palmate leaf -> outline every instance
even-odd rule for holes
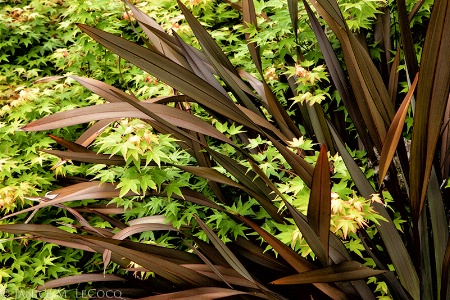
[[[351,260],[349,253],[338,237],[331,233],[329,228],[330,224],[330,208],[324,208],[325,214],[325,219],[321,224],[319,220],[319,229],[313,229],[312,224],[308,223],[309,218],[314,221],[317,217],[313,216],[317,214],[323,215],[320,204],[320,198],[325,202],[321,205],[331,206],[331,194],[329,178],[329,167],[325,149],[322,145],[321,152],[322,158],[317,162],[313,180],[313,186],[311,189],[310,203],[308,207],[308,218],[297,210],[290,204],[284,200],[285,205],[289,210],[295,222],[303,236],[314,253],[318,258],[323,266],[329,266],[329,261],[328,257],[335,263],[343,263]],[[346,288],[346,292],[350,295],[353,291],[355,296],[359,295],[364,299],[373,299],[375,298],[365,282],[360,280],[351,282],[355,290],[351,291],[351,286]],[[324,184],[321,198],[319,190],[321,177],[328,177],[328,185]],[[326,243],[325,245],[323,239],[319,239],[317,231],[323,230],[321,234],[325,235]],[[309,208],[311,206],[316,206],[311,212]],[[326,214],[327,209],[329,211],[328,222]]]
[[[7,218],[30,211],[34,211],[41,208],[54,205],[58,205],[65,202],[90,199],[104,199],[118,197],[120,193],[120,189],[117,188],[117,184],[109,183],[102,183],[99,181],[90,181],[73,185],[52,191],[43,198],[47,200],[35,206],[8,215],[2,218]],[[194,191],[188,188],[180,188],[183,195],[183,197],[173,194],[172,197],[215,209],[221,211],[225,210],[199,192]],[[231,185],[235,184],[236,187],[242,187],[242,186],[212,169],[207,168],[198,176],[209,174],[216,178],[222,175],[223,182],[217,179],[218,182],[225,183]],[[152,190],[148,190],[142,195],[149,196],[167,196],[167,193]],[[123,213],[123,208],[101,208],[101,212],[106,213],[112,213],[114,212]],[[138,196],[135,192],[129,191],[123,196]],[[193,174],[197,175],[198,173],[194,171]],[[211,170],[214,172],[209,172],[206,170]],[[208,175],[204,178],[208,179]]]
[[[382,221],[376,225],[380,233],[398,275],[401,283],[406,290],[416,299],[420,299],[420,282],[415,267],[407,250],[385,207],[381,203],[374,202],[373,205],[375,210],[388,221]],[[363,197],[369,199],[375,192],[364,174],[353,159],[331,125],[330,126],[330,130],[332,134],[338,150],[357,188]]]
[[[290,204],[286,201],[284,201],[285,205],[289,210],[297,226],[301,232],[308,244],[324,266],[328,266],[328,260],[322,259],[326,257],[324,248],[322,243],[314,231],[309,224],[306,216],[301,213]],[[345,247],[336,235],[330,233],[330,243],[329,247],[330,251],[329,255],[334,263],[338,263],[351,260],[351,256],[350,255]]]

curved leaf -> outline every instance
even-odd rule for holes
[[[230,289],[214,287],[206,287],[202,288],[198,288],[160,295],[140,298],[136,300],[162,300],[183,299],[183,300],[187,299],[210,300],[222,298],[248,294],[257,296],[266,299],[268,298],[265,295],[260,293],[249,293]]]
[[[48,150],[42,149],[41,151],[58,157],[65,160],[71,160],[89,163],[103,164],[108,165],[126,165],[126,162],[122,156],[115,155],[99,154],[95,153],[76,152],[70,151]],[[152,163],[149,165],[153,165]]]
[[[373,202],[374,209],[388,221],[381,221],[376,226],[379,231],[402,284],[413,297],[419,299],[420,291],[420,282],[415,267],[407,250],[385,207],[381,203]],[[331,132],[337,148],[357,188],[363,197],[369,199],[375,192],[371,185],[361,170],[351,156],[335,131],[333,127],[329,124]]]
[[[56,279],[48,281],[42,286],[37,287],[37,291],[38,290],[50,289],[69,285],[81,283],[96,282],[119,281],[126,281],[126,279],[115,275],[109,274],[78,274],[80,275],[75,275],[63,277]]]
[[[306,216],[302,216],[289,202],[285,201],[283,202],[289,210],[297,226],[308,244],[313,252],[324,266],[328,265],[327,253],[321,241],[315,231],[311,227],[306,220]]]
[[[252,129],[257,129],[251,121],[237,109],[233,102],[202,79],[193,73],[168,59],[162,55],[140,46],[114,35],[85,25],[78,24],[81,30],[88,34],[98,42],[115,53],[149,73],[163,81],[169,84],[174,88],[194,99],[199,103],[220,114]]]
[[[242,3],[243,20],[245,29],[249,26],[246,24],[251,24],[256,27],[256,30],[258,30],[256,15],[253,0],[243,0]],[[245,33],[245,37],[247,42],[247,46],[249,50],[252,60],[260,74],[262,75],[262,70],[261,59],[259,51],[259,47],[256,42],[252,42],[250,39],[250,34]]]
[[[242,264],[226,245],[222,241],[201,219],[194,215],[197,222],[211,242],[213,243],[215,247],[225,259],[231,267],[243,277],[251,282],[256,283],[254,279]]]
[[[204,275],[186,268],[155,255],[123,247],[103,240],[85,237],[81,237],[81,239],[85,240],[104,249],[107,249],[120,256],[124,257],[157,274],[170,281],[174,284],[181,287],[196,287],[216,285],[217,282]]]
[[[146,27],[141,25],[141,27],[147,36],[153,44],[158,51],[172,60],[182,65],[186,64],[185,58],[181,55],[174,49],[170,47],[170,45],[166,43]],[[141,24],[145,24],[163,32],[163,28],[155,21],[136,7],[126,0],[122,0],[130,7],[131,12],[133,13],[133,17]]]
[[[445,0],[436,0],[433,5],[433,8],[424,43],[421,62],[421,67],[417,87],[417,93],[412,140],[411,145],[411,154],[410,159],[411,163],[409,184],[410,190],[411,211],[414,222],[417,224],[424,205],[429,179],[439,137],[440,133],[441,125],[449,97],[450,83],[450,71],[447,65],[450,60],[450,3]]]
[[[204,51],[209,53],[214,59],[224,67],[236,75],[238,74],[228,58],[214,40],[208,33],[205,29],[195,17],[187,8],[183,3],[177,0],[178,5],[195,35],[202,47]]]
[[[148,115],[140,111],[127,103],[107,103],[104,104],[70,110],[57,113],[34,121],[24,126],[21,130],[30,131],[36,131],[53,129],[90,122],[96,120],[115,118],[121,118],[128,117],[132,118],[151,119]],[[140,105],[162,118],[168,122],[177,126],[204,134],[218,139],[227,143],[233,144],[228,138],[217,130],[214,126],[187,112],[176,108],[164,105],[151,103],[140,102]]]
[[[385,139],[380,157],[379,168],[379,184],[381,185],[384,179],[390,164],[394,156],[401,135],[409,105],[414,94],[414,92],[418,78],[417,74],[414,81],[397,112],[393,119],[388,131]]]
[[[59,189],[53,191],[46,194],[45,198],[52,199],[47,201],[23,210],[15,212],[3,217],[2,219],[10,218],[16,215],[49,206],[59,204],[65,202],[77,200],[96,199],[102,199],[118,197],[120,193],[120,189],[117,189],[115,184],[109,183],[102,183],[102,184],[98,181],[94,181],[90,182],[86,182],[80,183]],[[132,192],[128,192],[126,196],[137,195]]]
[[[240,219],[258,233],[266,242],[298,272],[300,273],[316,269],[316,267],[310,262],[298,254],[292,249],[283,243],[268,232],[263,229],[262,228],[245,217],[239,216]],[[342,291],[331,285],[323,283],[313,283],[314,286],[329,296],[334,299],[349,299]]]
[[[147,223],[142,224],[132,225],[121,230],[115,234],[111,238],[113,239],[122,240],[128,237],[137,233],[141,233],[147,231],[165,230],[172,231],[180,231],[169,224]],[[103,253],[104,271],[106,274],[106,268],[110,261],[111,257],[111,250],[105,249]]]
[[[282,285],[302,284],[320,282],[332,282],[349,281],[367,278],[367,277],[376,276],[388,272],[385,270],[375,270],[365,266],[355,261],[350,261],[319,269],[281,278],[272,282],[271,284]]]
[[[233,269],[228,267],[224,267],[219,265],[192,264],[189,265],[185,264],[183,266],[187,268],[191,269],[217,280],[222,280],[227,283],[239,286],[248,287],[254,289],[258,287],[253,283],[249,281],[244,278],[237,272]],[[198,251],[194,251],[197,255],[202,253]],[[215,270],[212,271],[211,267],[213,267]]]

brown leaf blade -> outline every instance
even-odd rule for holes
[[[326,147],[322,145],[317,161],[316,166],[314,170],[310,196],[307,215],[309,223],[313,230],[315,231],[321,242],[325,251],[325,256],[320,259],[327,265],[329,254],[329,240],[330,228],[331,206],[331,195],[330,172]]]
[[[39,290],[50,289],[69,285],[81,283],[94,282],[120,281],[126,281],[126,279],[115,275],[109,274],[81,274],[77,275],[69,276],[59,278],[54,280],[47,281],[43,286],[40,286],[36,289]]]
[[[308,244],[311,248],[311,249],[323,265],[328,265],[328,253],[326,252],[321,240],[319,238],[314,230],[307,221],[307,217],[303,215],[289,203],[286,200],[284,203],[290,212],[297,226]]]
[[[188,9],[181,1],[177,1],[178,5],[198,40],[205,51],[211,54],[214,59],[218,61],[220,65],[221,65],[236,75],[238,74],[228,58],[214,40],[200,23],[197,19]]]
[[[140,111],[136,108],[127,103],[109,103],[60,112],[37,120],[30,123],[23,127],[22,130],[29,131],[36,131],[53,129],[85,123],[93,121],[114,118],[120,118],[127,117],[145,119],[152,119],[145,113]],[[176,126],[198,132],[218,139],[224,142],[232,144],[230,140],[213,126],[190,113],[180,110],[176,108],[160,104],[139,102],[142,107],[149,110],[157,116]],[[76,147],[70,141],[63,146],[69,146]],[[84,147],[81,146],[76,148],[78,152],[82,151]],[[129,97],[131,95],[125,94]]]
[[[53,155],[54,155],[64,160],[70,160],[83,162],[90,163],[110,165],[125,165],[126,163],[123,157],[116,155],[111,155],[92,153],[78,152],[68,151],[50,150],[46,150],[44,149],[40,151]]]
[[[430,174],[440,133],[441,123],[444,115],[449,93],[450,85],[450,70],[448,67],[448,61],[450,61],[450,36],[450,3],[445,0],[438,0],[434,2],[432,13],[425,40],[421,62],[421,68],[417,88],[417,93],[411,149],[410,185],[410,196],[412,216],[415,223],[417,224],[421,212],[424,205],[428,184]]]
[[[304,5],[311,23],[311,26],[315,34],[317,39],[332,80],[337,90],[341,96],[341,98],[354,124],[360,138],[367,149],[371,149],[374,148],[367,132],[367,128],[364,124],[360,111],[358,108],[353,90],[336,54],[318,20],[305,0],[303,0]]]
[[[185,290],[183,291],[148,297],[140,298],[137,300],[162,300],[183,299],[187,299],[210,300],[217,299],[227,297],[249,294],[249,293],[231,289],[211,287],[203,287],[205,288],[200,288]],[[258,293],[256,295],[263,298],[268,298],[262,294]]]
[[[263,229],[259,226],[248,219],[244,217],[240,216],[240,219],[258,233],[266,242],[298,272],[300,273],[316,269],[314,265],[310,262],[296,253],[293,249],[284,244],[268,232]],[[313,283],[314,286],[329,296],[334,299],[349,299],[342,291],[331,285],[324,283]]]
[[[85,182],[76,184],[66,187],[55,190],[47,194],[45,198],[49,199],[48,201],[42,202],[37,205],[27,208],[17,212],[12,213],[2,218],[3,219],[9,218],[19,214],[31,211],[45,207],[59,204],[65,202],[77,200],[94,199],[102,199],[118,197],[121,190],[116,189],[116,185],[111,183],[102,183],[101,185],[99,181],[92,181],[90,182]],[[136,195],[132,192],[129,192],[125,195]]]
[[[450,239],[448,239],[448,241],[445,252],[444,258],[442,264],[442,270],[441,287],[440,294],[441,298],[439,299],[447,299],[450,294],[450,275],[449,277],[450,271]]]
[[[332,282],[349,281],[361,279],[382,274],[386,272],[385,270],[375,270],[367,267],[355,261],[348,261],[328,267],[319,269],[281,278],[272,282],[272,284],[281,285],[304,284],[318,282]]]
[[[135,44],[112,34],[90,27],[86,25],[78,24],[81,30],[89,35],[98,42],[121,57],[132,63],[175,88],[190,97],[194,99],[199,103],[243,125],[256,129],[252,122],[236,108],[232,101],[214,88],[208,83],[193,73],[160,54]]]
[[[242,3],[243,18],[244,24],[244,28],[247,28],[249,26],[246,24],[251,24],[257,28],[257,23],[256,14],[254,6],[253,0],[243,0]],[[247,46],[249,50],[252,60],[260,74],[262,74],[262,70],[261,59],[259,51],[259,47],[256,42],[251,41],[250,34],[246,33],[245,36],[247,42]]]
[[[231,267],[243,277],[252,282],[255,282],[253,278],[243,265],[231,251],[213,231],[198,217],[194,216],[199,225],[205,233],[216,248],[225,259]]]
[[[414,94],[414,91],[417,84],[418,79],[418,75],[416,75],[415,79],[397,112],[394,117],[387,133],[386,138],[383,144],[382,151],[380,156],[379,171],[379,184],[381,185],[383,181],[394,156],[399,141],[401,136],[404,123],[408,109],[409,105]]]
[[[387,220],[387,222],[381,221],[380,224],[376,225],[382,237],[400,280],[405,289],[414,297],[418,299],[420,298],[420,283],[418,275],[407,250],[385,207],[381,203],[374,202],[373,205],[376,211]],[[337,148],[354,181],[357,188],[363,197],[369,199],[375,192],[366,177],[353,159],[340,139],[333,127],[329,123],[331,132]]]
[[[155,255],[136,250],[123,247],[104,240],[100,240],[82,237],[82,239],[94,244],[103,249],[108,249],[113,253],[126,258],[155,273],[181,287],[198,287],[215,285],[216,281],[211,279],[204,275],[186,268]]]

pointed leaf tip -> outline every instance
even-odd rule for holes
[[[324,265],[328,265],[329,247],[330,221],[331,211],[331,185],[329,164],[326,146],[322,144],[314,171],[312,181],[311,191],[307,215],[308,221],[311,227],[316,233],[322,243],[325,253],[325,257],[319,258]]]

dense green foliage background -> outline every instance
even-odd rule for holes
[[[109,201],[83,200],[67,204],[68,208],[106,204],[123,211],[119,221],[124,223],[150,216],[159,216],[177,228],[195,224],[194,215],[200,216],[224,242],[246,235],[246,227],[225,213],[183,200],[183,189],[187,188],[214,199],[214,189],[207,180],[182,171],[168,164],[188,165],[193,162],[192,156],[176,144],[172,136],[154,133],[145,122],[135,119],[119,119],[103,132],[89,149],[103,153],[122,156],[126,161],[124,167],[62,161],[40,149],[62,149],[47,133],[53,134],[68,141],[76,141],[89,125],[78,125],[46,132],[22,132],[21,128],[32,121],[57,112],[102,103],[103,99],[87,90],[69,77],[50,82],[33,83],[44,76],[78,75],[103,81],[125,91],[129,90],[142,100],[179,94],[173,88],[108,51],[78,29],[75,24],[82,23],[117,35],[143,45],[142,32],[131,13],[120,1],[0,1],[0,107],[0,204],[5,215],[33,204],[34,197],[70,184],[94,179],[106,183],[117,183],[119,195]],[[330,86],[330,77],[305,10],[300,10],[298,16],[298,37],[293,34],[287,2],[271,0],[255,2],[255,10],[258,17],[258,29],[252,24],[242,25],[241,12],[227,2],[191,1],[187,5],[229,58],[233,65],[261,79],[252,61],[244,37],[245,33],[261,47],[261,56],[265,79],[293,119],[300,119],[300,105],[319,103],[329,116],[348,114],[336,90]],[[43,285],[46,281],[65,276],[103,270],[102,256],[2,233],[0,260],[1,288],[10,299],[16,299],[19,292],[29,298],[61,299],[57,290],[39,294],[34,292],[35,285]],[[330,154],[328,158],[333,168],[331,230],[341,238],[352,255],[368,266],[375,267],[376,263],[365,251],[357,230],[362,227],[371,238],[378,234],[375,224],[384,218],[373,210],[372,203],[379,198],[366,199],[357,193],[352,177],[339,155]],[[271,178],[293,206],[303,213],[307,213],[310,190],[299,177],[294,174],[285,159],[270,142],[260,137],[253,137],[246,146],[267,176]],[[316,258],[295,223],[280,224],[273,221],[254,199],[231,187],[224,191],[224,197],[233,199],[232,211],[261,221],[261,226],[306,258]],[[369,40],[367,46],[374,61],[381,64],[387,58],[372,33],[375,19],[391,4],[381,1],[338,1],[351,30]],[[134,1],[135,5],[148,14],[167,31],[177,33],[186,43],[200,48],[174,1]],[[68,232],[77,233],[83,228],[66,208],[46,207],[30,217],[24,214],[0,222],[52,224]],[[173,248],[186,248],[170,233],[148,231],[134,236],[130,240]],[[236,141],[242,127],[213,118],[199,106],[192,104],[188,109],[213,125],[228,137]],[[289,147],[299,153],[306,153],[305,159],[314,165],[320,149],[311,136],[293,140]],[[350,145],[352,156],[359,162],[366,176],[375,188],[377,174],[365,152],[358,150],[356,144]],[[413,32],[420,33],[429,18],[431,1],[425,1],[410,23]],[[251,165],[226,143],[212,143],[211,148],[237,160],[250,169]],[[379,299],[392,299],[385,282],[372,277],[368,280]],[[94,214],[88,220],[92,227],[117,230],[116,223]],[[289,87],[288,77],[298,76],[297,96],[285,94]],[[393,209],[393,223],[401,231],[406,221],[399,211]],[[128,196],[131,192],[141,194],[153,189],[164,194],[152,197]],[[411,137],[412,115],[409,111],[403,136]],[[348,135],[356,137],[354,125],[348,118],[344,118]],[[406,75],[400,62],[400,86],[408,90]],[[298,63],[285,66],[285,55],[295,53]],[[423,34],[416,34],[416,52],[420,58]],[[125,273],[114,263],[105,268],[107,273]],[[338,50],[339,41],[328,31],[331,44]],[[384,203],[390,208],[391,195],[384,190]],[[208,240],[207,234],[203,231],[192,233],[202,240]],[[224,167],[216,166],[216,170],[233,178]],[[274,200],[280,210],[285,209],[280,198]],[[397,26],[392,26],[391,36],[398,36]],[[416,2],[407,1],[409,11]],[[300,126],[300,130],[304,135],[309,129]]]

